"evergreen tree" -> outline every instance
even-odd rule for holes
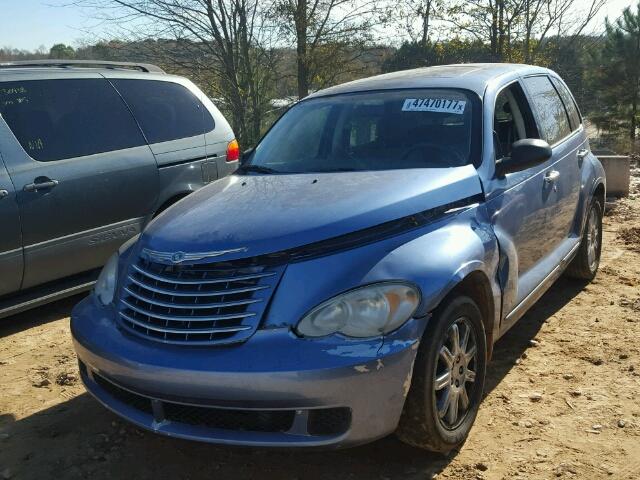
[[[622,16],[611,24],[607,19],[605,44],[599,56],[598,68],[595,73],[595,86],[594,93],[598,91],[601,116],[606,119],[611,129],[621,129],[626,131],[630,139],[635,140],[639,123],[640,95],[640,1],[634,13],[629,6],[623,12]]]

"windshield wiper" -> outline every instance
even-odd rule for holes
[[[270,174],[281,173],[276,170],[269,167],[258,165],[247,164],[242,166],[238,170],[242,173],[246,173],[250,172]]]
[[[338,168],[319,170],[314,171],[316,172],[309,172],[312,173],[328,173],[347,172],[353,172],[364,171],[361,169],[346,167],[336,167]]]

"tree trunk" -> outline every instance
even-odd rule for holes
[[[629,132],[631,141],[636,139],[637,121],[638,100],[638,96],[637,91],[633,97],[632,104],[632,108],[630,122],[630,132]]]
[[[429,30],[430,16],[431,6],[432,0],[427,0],[426,2],[424,11],[422,13],[422,27],[423,27],[421,43],[423,48],[426,47],[429,37]]]
[[[530,12],[530,0],[525,0],[526,4],[525,9],[525,27],[524,56],[525,64],[529,64],[531,60],[531,52],[530,45],[531,35]]]
[[[630,131],[630,137],[633,142],[636,138],[638,107],[638,98],[640,94],[640,61],[639,57],[640,53],[640,28],[638,28],[635,33],[636,33],[635,57],[634,61],[635,85],[635,90],[632,99],[632,109]],[[637,10],[640,16],[640,3]]]
[[[498,22],[497,11],[493,8],[492,14],[491,37],[491,53],[494,60],[497,58],[498,46],[497,37],[498,39]]]
[[[296,5],[295,20],[297,46],[296,51],[298,98],[301,99],[307,96],[309,92],[309,80],[307,52],[307,35],[308,25],[307,12],[308,0],[298,0]]]
[[[497,60],[502,61],[504,57],[505,32],[504,19],[504,0],[497,0],[498,12],[498,45],[497,54],[498,52]]]

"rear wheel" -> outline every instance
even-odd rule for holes
[[[568,267],[566,271],[567,276],[578,279],[587,280],[592,280],[595,276],[598,269],[600,258],[602,242],[602,207],[600,199],[594,198],[591,203],[580,246],[576,255]]]
[[[482,397],[486,364],[486,340],[480,310],[473,300],[464,296],[454,298],[438,308],[428,326],[417,354],[411,386],[397,432],[398,437],[406,443],[435,452],[446,453],[459,446],[464,442],[474,422]]]

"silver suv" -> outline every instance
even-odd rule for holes
[[[137,234],[151,218],[184,196],[215,179],[228,175],[238,167],[239,148],[229,124],[211,101],[188,79],[166,74],[154,65],[109,62],[47,61],[0,63],[0,225],[0,317],[90,288],[96,271],[123,242]]]

